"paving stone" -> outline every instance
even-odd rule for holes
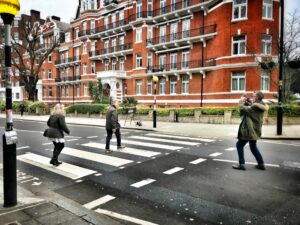
[[[45,203],[43,204],[26,209],[23,210],[25,213],[29,215],[33,218],[37,218],[47,214],[49,214],[59,210],[59,208],[55,205],[51,203]]]
[[[60,225],[89,225],[91,224],[87,222],[80,218],[77,218],[77,219],[69,221],[67,221]]]
[[[0,217],[0,223],[1,221],[0,225],[10,223],[18,221],[19,223],[23,223],[21,222],[29,220],[32,218],[30,216],[25,213],[21,211],[16,211],[18,212],[10,213],[9,213]]]
[[[36,220],[44,225],[52,225],[65,224],[69,221],[76,220],[77,218],[76,216],[64,210],[60,210],[43,216],[38,218],[36,218]]]
[[[32,219],[30,220],[24,222],[23,221],[21,225],[43,225],[37,221],[33,219]]]

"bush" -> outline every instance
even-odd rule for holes
[[[181,109],[176,109],[176,114],[177,112],[179,116],[194,116],[195,108],[179,108]]]
[[[160,108],[159,108],[155,111],[157,111],[157,116],[169,116],[170,112],[170,109]]]
[[[126,97],[121,104],[122,107],[126,108],[135,107],[138,103],[138,101],[133,97]]]
[[[41,102],[32,102],[30,101],[26,103],[25,106],[25,107],[29,113],[36,113],[36,109],[38,108],[43,110],[43,111],[45,110],[47,105],[45,104],[47,103]]]
[[[152,109],[150,108],[138,108],[136,113],[139,115],[148,115],[150,110]]]
[[[294,105],[285,105],[281,106],[283,107],[283,116],[292,117],[299,117],[300,115],[300,106],[296,104]],[[277,107],[279,106],[275,105],[271,105],[268,113],[269,116],[276,116],[277,114]]]
[[[75,113],[76,110],[78,112],[76,113],[84,114],[88,113],[93,114],[105,114],[107,110],[108,106],[107,104],[78,104],[76,105],[72,105],[66,108],[66,113]]]
[[[224,115],[224,111],[230,108],[215,108],[211,107],[213,108],[202,108],[201,111],[203,115]]]
[[[5,111],[5,110],[6,104],[5,106],[5,101],[0,101],[0,111]]]

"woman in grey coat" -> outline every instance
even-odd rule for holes
[[[47,125],[50,127],[45,131],[44,136],[48,137],[53,143],[54,145],[53,156],[50,162],[51,165],[57,166],[61,164],[63,162],[58,161],[58,157],[64,147],[64,141],[65,143],[64,136],[64,132],[68,134],[70,133],[70,132],[65,122],[65,116],[64,105],[56,104],[50,117],[47,122]]]

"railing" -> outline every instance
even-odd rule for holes
[[[62,77],[55,78],[55,82],[59,82],[74,81],[81,80],[81,76],[79,75],[75,75],[77,76],[72,77],[74,76]]]
[[[77,61],[80,61],[81,60],[81,56],[76,56],[72,58],[70,57],[71,58],[60,59],[55,61],[55,63],[56,65],[61,64],[69,63]]]
[[[216,29],[217,25],[215,24],[213,25],[207,26],[194,29],[180,32],[174,33],[172,33],[168,35],[155,37],[150,39],[147,39],[147,45],[154,45],[162,43],[171,42],[178,40],[182,40],[182,39],[195,37],[216,32]]]
[[[143,12],[138,12],[138,13],[130,15],[128,18],[129,22],[130,22],[140,19],[152,17],[152,11],[141,11]]]
[[[216,64],[216,63],[215,59],[208,59],[204,61],[202,66],[202,60],[186,61],[161,65],[149,66],[147,67],[147,71],[150,72],[155,73],[155,72],[174,71],[181,70],[198,68],[205,67],[215,66]]]
[[[129,50],[133,48],[132,45],[132,43],[127,43],[127,44],[115,46],[111,47],[89,52],[89,57],[97,56],[98,55],[102,55],[106,54],[111,53],[122,51]]]

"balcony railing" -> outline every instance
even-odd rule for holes
[[[214,25],[212,25],[198,28],[190,30],[174,33],[172,33],[168,35],[156,37],[149,39],[147,39],[147,45],[155,45],[163,43],[172,42],[183,39],[195,37],[208,34],[215,33],[216,31],[216,24]]]
[[[75,75],[77,76],[72,77],[74,76],[62,77],[55,78],[55,82],[61,82],[76,81],[81,80],[81,76],[79,75]]]
[[[132,43],[127,43],[127,44],[115,46],[111,47],[89,52],[89,57],[94,57],[94,56],[107,54],[117,52],[129,50],[133,48],[132,45]]]
[[[202,64],[202,60],[186,61],[161,65],[149,66],[147,67],[147,71],[151,73],[169,71],[177,71],[191,69],[199,68],[204,67],[209,67],[217,65],[215,59],[208,59],[203,62],[203,66]]]
[[[63,59],[56,60],[55,63],[57,65],[62,64],[66,64],[74,62],[79,61],[81,60],[81,56],[76,56],[72,57]]]

